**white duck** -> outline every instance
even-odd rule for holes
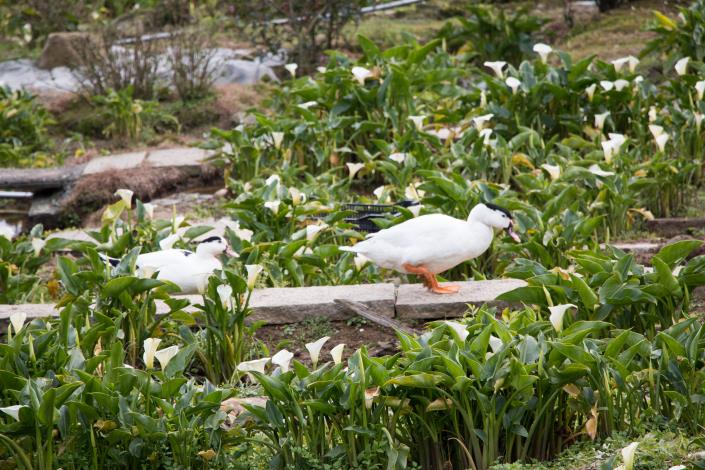
[[[136,269],[139,276],[151,276],[152,273],[157,272],[157,279],[171,282],[179,286],[182,294],[194,294],[199,292],[203,287],[209,276],[216,270],[222,269],[222,264],[218,257],[221,253],[227,253],[232,256],[237,256],[228,249],[227,243],[223,237],[213,236],[199,242],[195,252],[179,249],[170,249],[147,253],[139,254],[136,261]],[[100,256],[113,266],[117,266],[121,260],[102,255]]]
[[[340,247],[341,250],[358,253],[368,258],[381,267],[395,270],[402,273],[421,275],[424,279],[424,284],[435,293],[448,294],[458,292],[459,286],[440,286],[435,275],[451,268],[465,261],[478,257],[488,249],[493,239],[495,228],[505,229],[516,242],[522,241],[513,230],[513,220],[511,214],[505,209],[492,204],[477,204],[471,211],[466,221],[441,214],[424,215],[370,235],[367,239],[351,247]]]

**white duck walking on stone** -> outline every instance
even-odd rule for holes
[[[219,236],[212,236],[199,242],[195,252],[179,249],[168,249],[138,255],[136,262],[136,269],[139,276],[151,276],[152,273],[157,272],[157,279],[171,282],[179,286],[182,294],[195,294],[204,287],[208,278],[214,271],[222,269],[222,264],[218,257],[221,253],[226,253],[232,256],[238,256],[228,249],[228,245],[224,238]],[[103,255],[100,256],[113,266],[117,266],[121,260]]]
[[[367,239],[351,247],[340,247],[341,250],[358,253],[368,258],[381,267],[408,274],[416,274],[423,277],[425,286],[435,293],[448,294],[458,292],[459,286],[440,286],[434,275],[450,269],[463,262],[478,257],[488,249],[493,239],[495,228],[504,229],[517,242],[521,241],[513,229],[513,220],[511,214],[505,209],[495,205],[481,203],[472,208],[467,221],[440,214],[431,214],[418,217],[370,235]]]

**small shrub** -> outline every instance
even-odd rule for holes
[[[665,69],[672,69],[673,64],[680,58],[688,57],[696,61],[703,61],[705,57],[705,41],[703,29],[705,22],[705,0],[696,0],[688,8],[680,7],[680,21],[675,21],[658,11],[654,11],[655,19],[649,30],[656,33],[657,37],[648,43],[640,55],[644,56],[653,52],[666,55],[667,59]]]
[[[172,85],[181,100],[186,101],[201,99],[211,94],[214,81],[213,62],[214,51],[212,41],[212,35],[207,31],[199,29],[188,29],[173,35],[173,42],[168,50],[167,58],[172,70]]]
[[[48,158],[41,153],[49,148],[49,141],[47,137],[47,126],[53,122],[45,108],[36,102],[34,96],[24,91],[13,91],[8,87],[0,87],[0,167],[7,166],[27,166],[41,160],[48,163]]]

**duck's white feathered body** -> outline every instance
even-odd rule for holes
[[[404,265],[423,266],[433,274],[441,273],[465,261],[478,257],[489,248],[494,235],[492,228],[480,222],[460,220],[443,214],[429,214],[408,220],[400,224],[373,234],[367,239],[351,247],[343,247],[344,250],[359,253],[370,259],[379,266],[405,273],[410,273]]]

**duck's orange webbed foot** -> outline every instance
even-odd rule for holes
[[[438,282],[433,273],[423,266],[415,266],[408,264],[403,264],[403,268],[409,272],[423,277],[423,285],[433,292],[439,294],[450,294],[457,293],[460,287],[455,285],[445,286],[441,286]]]

